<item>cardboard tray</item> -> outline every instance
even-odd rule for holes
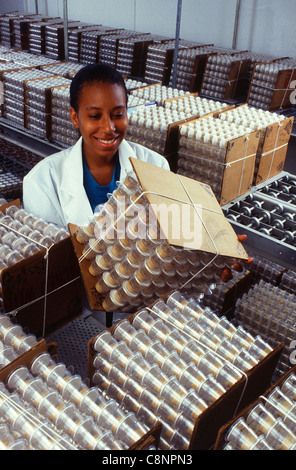
[[[57,354],[57,343],[48,343],[42,338],[38,343],[20,356],[15,359],[10,363],[1,369],[0,370],[0,381],[5,384],[8,378],[12,371],[13,371],[19,367],[24,366],[30,368],[32,362],[36,357],[45,352],[49,352],[53,356]]]
[[[188,450],[209,450],[215,443],[220,428],[232,418],[237,413],[243,409],[263,394],[270,385],[271,379],[285,344],[279,344],[275,349],[258,364],[254,368],[247,372],[247,383],[244,377],[235,384],[213,404],[206,409],[196,420],[194,429]],[[95,369],[93,365],[93,361],[96,354],[97,354],[93,347],[96,337],[89,341],[88,346],[88,377],[91,383]],[[133,314],[127,319],[132,322]],[[112,333],[114,326],[108,330]]]
[[[147,198],[151,208],[155,214],[159,226],[166,241],[171,245],[216,255],[218,250],[219,255],[237,259],[247,260],[248,256],[232,227],[225,217],[223,212],[209,186],[191,179],[184,177],[142,161],[132,158],[131,162],[140,185]],[[83,257],[79,264],[89,303],[91,309],[101,310],[104,297],[96,291],[95,286],[97,282],[97,278],[91,275],[88,270],[90,261]],[[175,239],[171,224],[167,223],[167,216],[170,212],[172,200],[174,204],[174,211],[187,216],[174,221],[174,229],[179,222],[179,239]],[[74,249],[78,260],[81,258],[84,245],[77,242],[76,238],[77,226],[70,223],[69,228]],[[183,230],[184,227],[193,226],[199,231],[199,236],[193,240],[189,240]],[[197,213],[192,204],[199,205],[200,209]],[[157,214],[155,208],[159,209]]]
[[[234,417],[230,420],[223,426],[219,430],[215,444],[212,450],[222,450],[225,444],[226,444],[225,437],[228,431],[239,418],[245,418],[253,407],[260,403],[265,404],[265,400],[259,397],[258,399],[252,402],[243,409]],[[294,367],[286,373],[274,384],[271,387],[267,388],[265,392],[261,394],[263,397],[267,397],[276,387],[280,386],[289,375],[296,372],[296,367]]]
[[[38,337],[50,333],[82,313],[83,293],[83,285],[81,280],[79,268],[70,237],[67,237],[50,248],[48,258],[48,274],[47,297],[45,297],[46,287],[46,276],[47,262],[45,258],[46,249],[41,250],[33,255],[3,270],[1,274],[3,304],[5,312],[9,313],[13,312],[15,322],[29,329],[30,333],[34,334]],[[3,206],[0,209],[3,212],[7,206],[16,204],[20,206],[19,201],[15,201]]]

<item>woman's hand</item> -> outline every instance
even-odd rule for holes
[[[239,272],[243,272],[244,268],[243,264],[248,265],[249,265],[253,262],[253,258],[248,258],[248,260],[244,261],[238,261],[234,263],[231,267],[227,266],[226,265],[221,274],[221,276],[222,282],[226,283],[232,279],[233,275],[232,271]],[[242,243],[247,239],[247,235],[237,235],[238,241]]]

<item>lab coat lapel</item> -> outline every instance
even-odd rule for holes
[[[63,164],[61,185],[60,190],[61,204],[64,209],[65,218],[67,223],[71,223],[81,225],[91,218],[93,214],[89,201],[84,188],[83,181],[82,147],[82,138],[80,138],[74,146],[70,149],[68,154],[64,158]]]
[[[133,169],[129,159],[131,157],[136,158],[135,152],[126,140],[125,141],[124,139],[119,148],[119,159],[121,171],[120,176],[120,181],[122,182],[125,178],[128,172],[133,172]]]

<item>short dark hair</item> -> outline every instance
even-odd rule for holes
[[[96,82],[101,82],[106,83],[117,84],[123,87],[126,95],[126,102],[127,104],[128,96],[127,91],[124,79],[120,72],[115,69],[107,64],[99,63],[95,63],[86,65],[77,72],[72,80],[70,87],[70,105],[77,113],[78,107],[79,99],[81,91],[84,85]]]

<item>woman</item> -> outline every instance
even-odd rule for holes
[[[133,172],[129,157],[137,158],[163,168],[169,169],[169,165],[164,157],[138,144],[128,143],[125,139],[128,125],[127,108],[127,92],[124,80],[119,72],[105,64],[92,64],[84,67],[75,75],[70,87],[70,115],[73,125],[80,131],[81,137],[74,146],[45,158],[32,169],[24,179],[23,190],[24,208],[29,212],[59,226],[67,228],[68,223],[80,225],[87,223],[92,216],[96,207],[107,200],[107,194],[112,192],[116,187],[116,181],[122,181],[128,172]]]

